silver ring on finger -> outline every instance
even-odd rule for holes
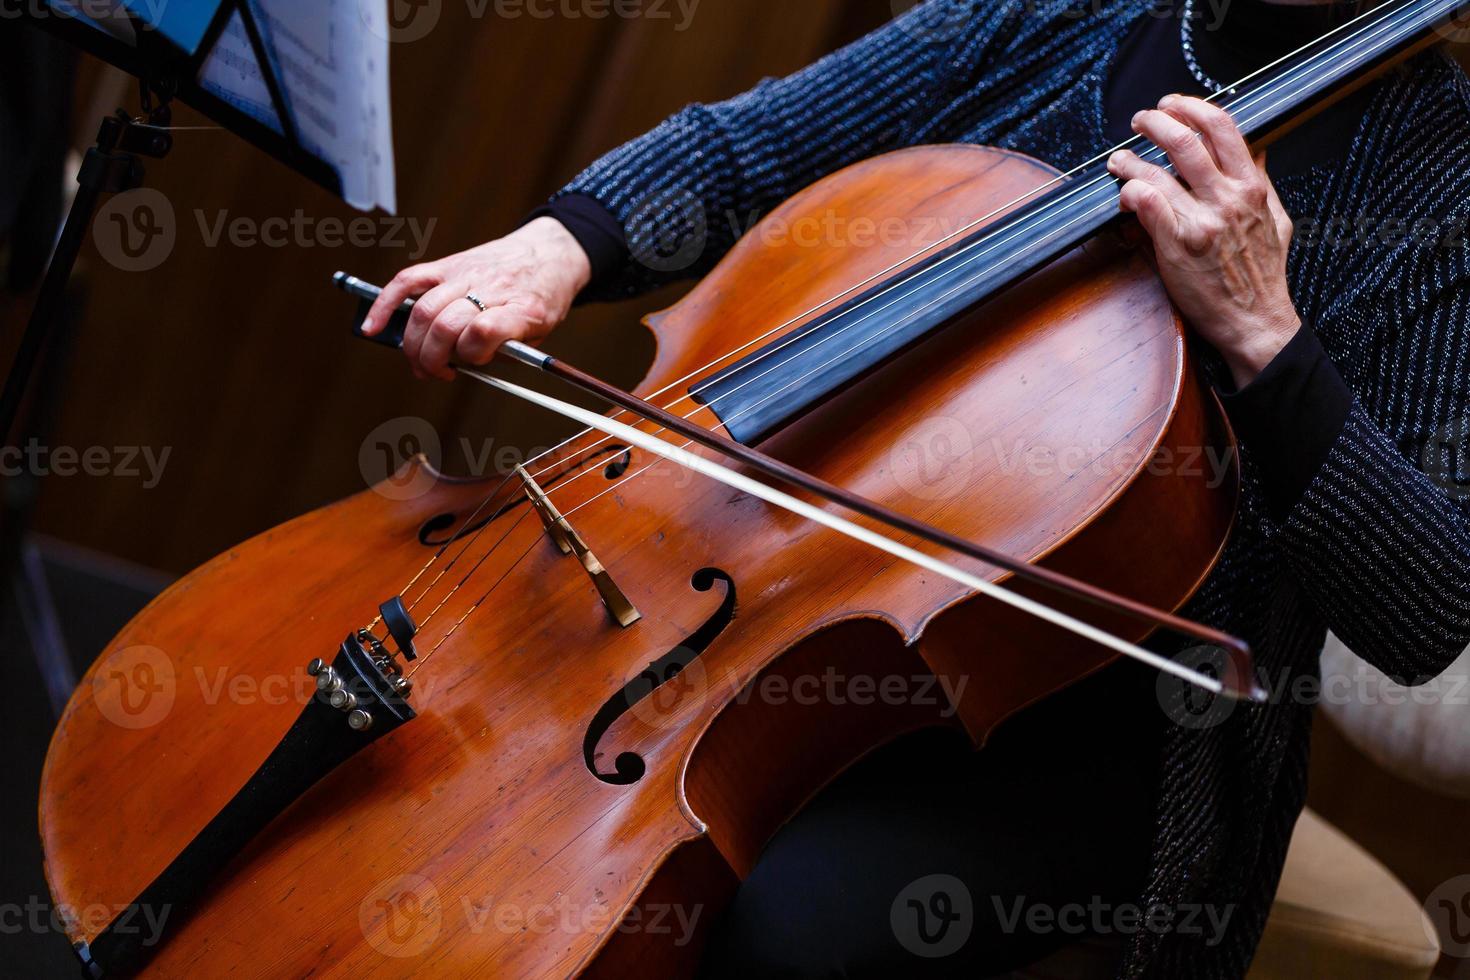
[[[481,313],[488,311],[488,305],[472,292],[466,294],[465,299],[477,307]]]

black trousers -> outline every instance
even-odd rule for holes
[[[825,789],[773,839],[715,932],[702,964],[705,978],[970,978],[1004,973],[1097,931],[1106,932],[1116,910],[1138,903],[1151,848],[1162,713],[1153,697],[1153,677],[1129,664],[1118,664],[1005,722],[980,753],[954,732],[917,732],[873,753]]]

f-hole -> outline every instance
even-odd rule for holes
[[[630,466],[632,461],[631,450],[626,450],[621,453],[618,458],[609,463],[604,470],[604,477],[609,480],[614,480],[624,475]]]
[[[652,663],[605,702],[589,723],[583,742],[584,761],[589,771],[598,779],[611,785],[629,785],[641,779],[646,771],[646,763],[639,754],[629,751],[620,753],[614,758],[614,772],[599,771],[597,763],[598,746],[606,732],[625,714],[649,697],[663,685],[674,679],[702,654],[733,620],[736,602],[736,591],[733,579],[719,568],[704,567],[691,576],[691,585],[696,591],[707,592],[718,582],[723,584],[724,598],[720,605],[698,629],[672,650]]]
[[[472,523],[457,527],[466,517],[454,512],[442,512],[426,520],[419,528],[418,540],[424,547],[439,548],[471,536],[503,516],[527,504],[526,496],[507,478],[492,491],[491,500],[508,490],[508,501],[487,515]],[[613,479],[612,468],[620,466],[625,470],[631,457],[630,452],[622,445],[610,445],[582,455],[575,466],[550,476],[536,474],[543,489],[549,491],[581,472],[597,460],[607,455],[622,454],[604,468],[609,479]],[[458,527],[448,536],[443,536],[443,532]]]

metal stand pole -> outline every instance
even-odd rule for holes
[[[58,400],[58,389],[68,339],[66,297],[73,270],[102,196],[140,187],[145,172],[139,155],[161,158],[171,149],[171,136],[167,130],[168,108],[166,104],[153,108],[146,123],[129,118],[123,111],[103,119],[95,145],[87,153],[77,177],[79,186],[38,293],[37,299],[0,394],[0,432],[5,444],[22,448],[46,437]],[[40,479],[23,466],[19,474],[0,483],[0,612],[5,608],[4,597],[12,597],[27,624],[55,623],[53,610],[28,608],[28,603],[41,602],[49,593],[43,581],[31,581],[39,571],[39,562],[24,562],[26,530],[37,497]],[[46,629],[31,632],[42,674],[50,678],[59,668],[71,672],[64,650],[51,649],[56,630]]]

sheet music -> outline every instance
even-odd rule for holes
[[[248,0],[276,65],[292,120],[305,149],[333,165],[341,177],[343,196],[353,206],[366,211],[378,206],[391,213],[397,209],[389,98],[387,0]],[[242,21],[236,13],[202,68],[199,85],[278,131],[282,130]]]

